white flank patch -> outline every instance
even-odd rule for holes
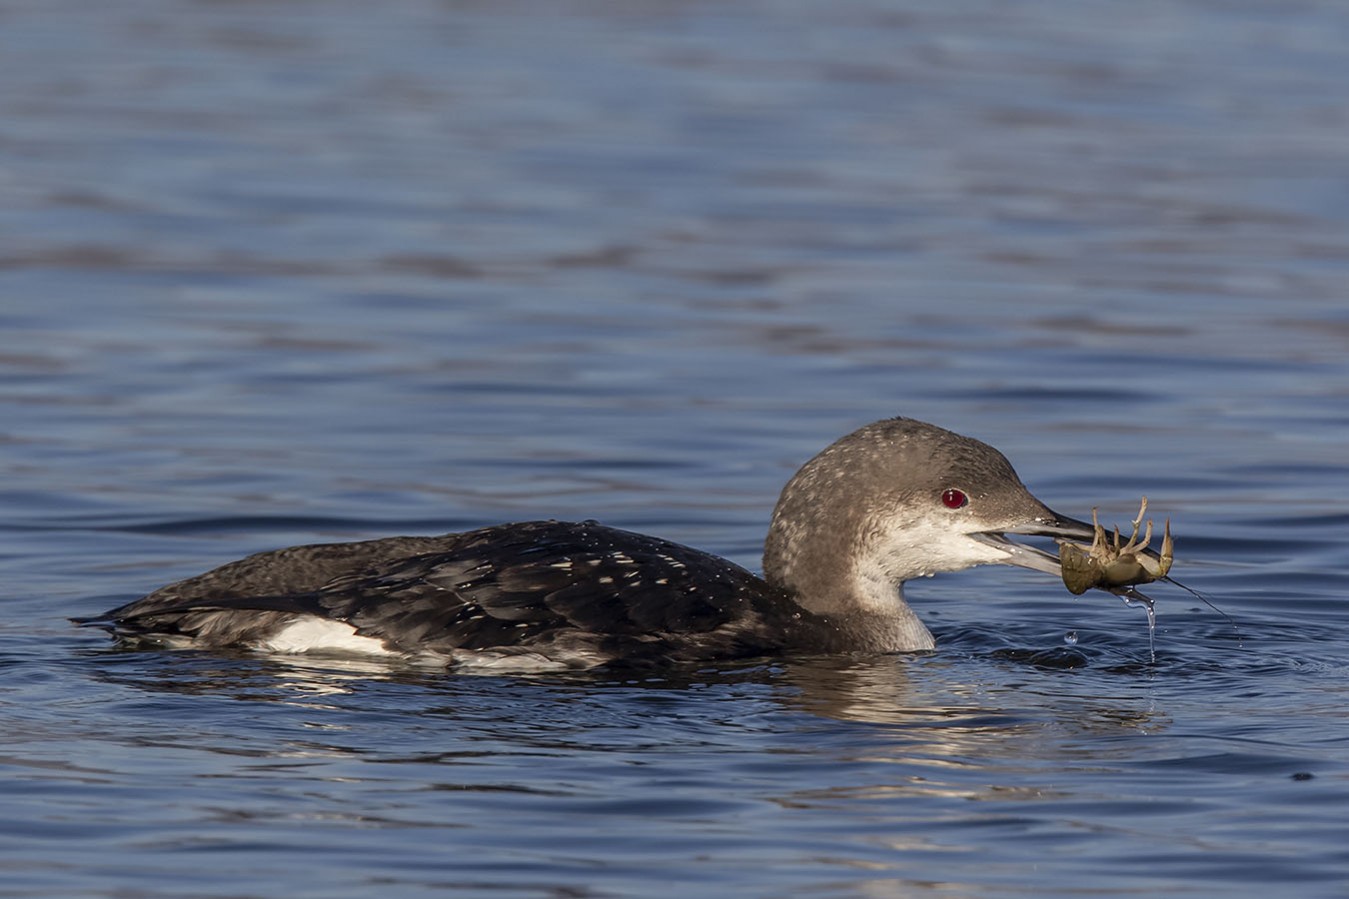
[[[390,651],[381,640],[356,634],[354,627],[342,622],[310,615],[293,622],[259,645],[258,649],[286,653],[325,652],[340,652],[387,656],[397,654]]]

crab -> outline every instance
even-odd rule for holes
[[[1151,520],[1144,521],[1148,501],[1144,496],[1138,516],[1132,521],[1132,533],[1127,542],[1122,543],[1118,526],[1114,529],[1113,538],[1109,538],[1097,519],[1097,510],[1093,509],[1094,540],[1089,547],[1067,542],[1060,543],[1060,559],[1063,581],[1071,594],[1080,595],[1095,587],[1117,593],[1135,585],[1149,583],[1165,577],[1172,565],[1174,547],[1167,519],[1159,553],[1149,549],[1154,527]],[[1140,527],[1144,529],[1141,541],[1139,535]]]

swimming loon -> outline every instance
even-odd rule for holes
[[[874,422],[840,439],[807,462],[787,483],[772,515],[760,576],[721,558],[680,544],[592,522],[530,521],[432,537],[406,537],[299,546],[256,554],[173,584],[79,624],[102,626],[128,644],[283,652],[341,651],[437,660],[438,665],[522,668],[585,668],[611,664],[751,657],[784,652],[902,652],[934,649],[934,638],[903,598],[902,585],[908,579],[985,564],[1008,564],[1060,575],[1056,556],[1006,539],[1008,534],[1091,541],[1093,526],[1055,513],[1029,493],[1003,454],[981,442],[913,419],[895,418]]]

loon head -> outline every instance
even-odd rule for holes
[[[786,485],[774,511],[763,559],[766,580],[791,592],[801,605],[820,614],[882,613],[903,604],[900,588],[904,580],[986,564],[1010,564],[1060,576],[1058,557],[1006,538],[1007,533],[1091,541],[1092,525],[1057,514],[1029,493],[1006,458],[992,446],[920,421],[896,417],[870,424],[836,441],[804,465]]]

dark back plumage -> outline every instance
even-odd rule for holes
[[[392,651],[463,657],[476,653],[533,654],[586,666],[627,657],[670,660],[754,655],[780,648],[801,620],[801,609],[754,574],[724,559],[669,541],[586,522],[537,521],[503,525],[433,538],[393,538],[355,543],[311,545],[259,554],[164,588],[87,623],[104,624],[128,639],[188,638],[205,648],[257,643],[304,615],[349,623],[359,635],[381,639]]]

